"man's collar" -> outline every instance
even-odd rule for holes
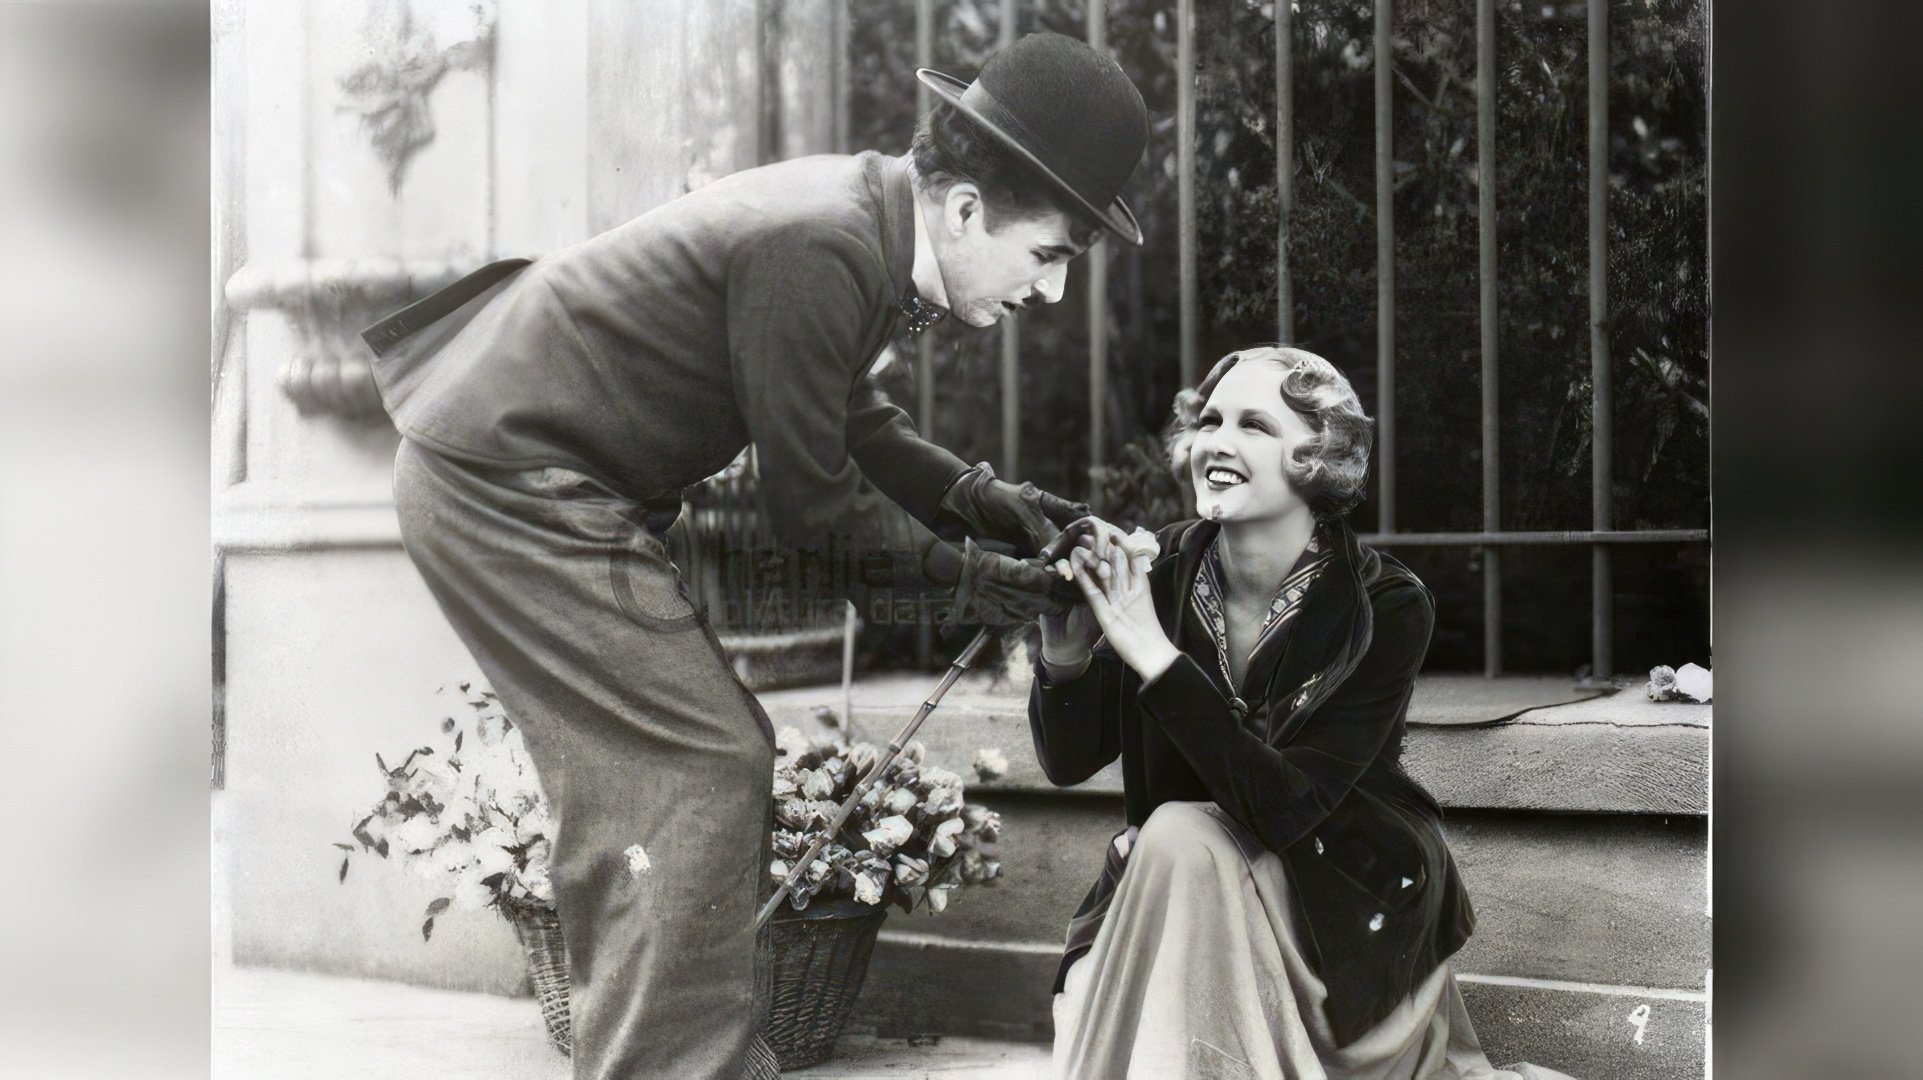
[[[897,306],[907,318],[908,330],[917,334],[943,321],[948,315],[947,309],[923,297],[915,281],[918,259],[926,255],[932,272],[940,276],[926,233],[926,224],[914,188],[912,168],[908,156],[897,158],[893,179],[901,186],[896,202],[903,219],[897,231]]]

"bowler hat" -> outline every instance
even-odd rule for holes
[[[971,84],[930,69],[916,71],[920,80],[1037,171],[1108,230],[1138,246],[1143,242],[1140,227],[1120,193],[1145,151],[1148,134],[1147,112],[1140,93],[1115,61],[1077,39],[1044,31],[1025,36],[989,59]]]

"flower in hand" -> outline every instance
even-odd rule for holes
[[[1145,546],[1108,525],[1106,534],[1099,533],[1096,545],[1078,546],[1067,554],[1067,571],[1082,591],[1091,614],[1112,648],[1147,683],[1166,671],[1179,654],[1161,626],[1149,587],[1148,572],[1155,555],[1152,535]]]

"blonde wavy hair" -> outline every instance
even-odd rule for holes
[[[1275,362],[1285,368],[1280,387],[1283,403],[1307,420],[1315,435],[1297,447],[1292,459],[1284,465],[1287,476],[1318,516],[1343,516],[1363,500],[1375,423],[1366,415],[1349,381],[1330,361],[1303,349],[1276,345],[1260,345],[1230,353],[1218,361],[1195,390],[1178,393],[1170,443],[1171,467],[1181,479],[1188,476],[1190,448],[1203,405],[1227,373],[1243,360]]]

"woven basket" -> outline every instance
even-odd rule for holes
[[[879,928],[886,917],[886,908],[847,899],[817,903],[798,913],[784,907],[771,922],[773,933],[773,990],[767,1039],[785,1072],[819,1064],[831,1055],[863,984]]]
[[[571,1037],[569,1003],[569,980],[566,950],[558,917],[552,909],[537,906],[503,903],[501,908],[527,955],[529,973],[551,1044],[564,1055],[571,1055]]]
[[[831,1055],[860,991],[886,909],[847,899],[817,903],[801,913],[784,907],[767,927],[772,955],[772,983],[767,1041],[785,1072],[819,1064]],[[564,1055],[571,1054],[568,963],[560,922],[551,908],[502,904],[502,911],[526,951],[530,976],[551,1044]]]

